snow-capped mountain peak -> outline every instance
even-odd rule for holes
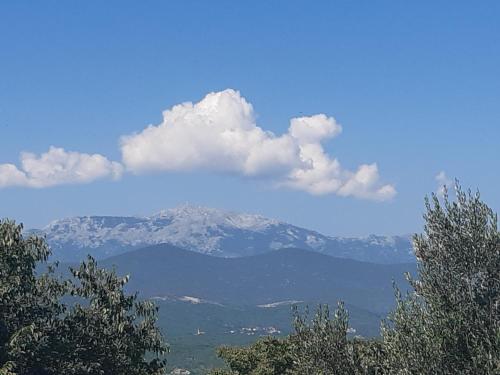
[[[242,213],[191,205],[183,205],[178,207],[164,210],[152,215],[143,217],[139,216],[122,217],[108,216],[87,216],[67,218],[54,221],[41,230],[35,232],[44,234],[57,259],[68,261],[82,259],[88,252],[97,258],[103,258],[151,245],[166,243],[197,252],[224,257],[237,257],[254,255],[284,248],[301,248],[341,257],[380,263],[394,263],[412,261],[411,245],[407,237],[370,236],[365,238],[338,238],[326,236],[319,233],[255,214]]]
[[[225,210],[185,204],[178,207],[162,210],[148,218],[153,220],[162,219],[172,220],[179,223],[188,224],[195,224],[214,226],[224,226],[256,231],[264,229],[270,226],[280,224],[279,220],[269,219],[257,214],[239,213]]]

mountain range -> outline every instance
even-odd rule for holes
[[[111,216],[89,216],[66,218],[53,221],[43,229],[30,231],[45,236],[57,260],[69,262],[80,260],[89,254],[99,259],[121,254],[147,246],[166,243],[190,250],[209,255],[228,258],[250,256],[287,248],[299,248],[337,257],[384,264],[414,262],[410,236],[373,236],[353,238],[329,236],[277,220],[257,215],[189,205],[185,205],[176,208],[164,210],[156,214],[144,217],[138,216],[123,217]]]
[[[67,273],[67,266],[78,262],[90,254],[99,260],[99,266],[114,268],[119,275],[131,275],[127,288],[128,292],[139,292],[141,298],[154,299],[160,308],[158,323],[172,345],[169,361],[172,366],[189,368],[193,374],[206,373],[206,367],[221,365],[215,355],[215,348],[221,345],[245,345],[264,335],[283,335],[290,332],[292,319],[291,306],[298,306],[302,311],[308,306],[313,310],[318,303],[326,303],[333,307],[338,300],[344,300],[349,311],[352,332],[365,336],[377,336],[381,320],[394,305],[393,281],[404,290],[407,285],[403,275],[407,271],[414,273],[416,266],[409,236],[335,237],[255,214],[239,213],[204,207],[186,205],[161,211],[151,216],[83,216],[56,220],[42,229],[29,231],[45,236],[53,251],[53,258],[66,263],[60,266],[61,272]]]

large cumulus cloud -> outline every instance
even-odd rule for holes
[[[326,153],[323,147],[324,142],[340,134],[342,128],[334,119],[323,114],[291,119],[289,129],[285,134],[277,135],[258,126],[252,105],[242,97],[238,91],[229,89],[220,92],[210,93],[197,103],[186,102],[175,106],[163,113],[163,122],[157,126],[151,125],[137,133],[122,137],[121,141],[122,161],[128,170],[138,174],[150,171],[174,171],[207,170],[217,172],[226,172],[269,179],[274,185],[305,191],[312,194],[333,194],[378,200],[391,199],[397,192],[391,184],[381,184],[377,164],[362,164],[354,172],[342,168],[339,161]]]

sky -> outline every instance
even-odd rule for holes
[[[500,2],[492,1],[353,2],[347,1],[210,1],[96,1],[74,2],[4,1],[0,3],[0,217],[10,217],[30,228],[39,228],[58,218],[83,215],[145,215],[186,203],[265,215],[331,235],[404,234],[421,231],[424,196],[436,192],[457,178],[465,188],[479,189],[485,201],[497,212],[500,207],[498,163],[500,159]]]

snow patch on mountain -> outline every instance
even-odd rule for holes
[[[33,231],[44,235],[54,252],[54,258],[65,261],[73,261],[81,259],[88,253],[97,258],[104,258],[146,246],[167,243],[190,250],[206,254],[224,257],[237,257],[254,255],[284,248],[301,248],[341,257],[380,263],[395,263],[413,261],[410,238],[402,237],[371,236],[364,238],[339,238],[327,236],[277,220],[254,214],[241,213],[191,205],[184,205],[179,207],[160,211],[154,215],[142,217],[138,216],[125,217],[95,216],[74,217],[54,221],[41,230]]]

